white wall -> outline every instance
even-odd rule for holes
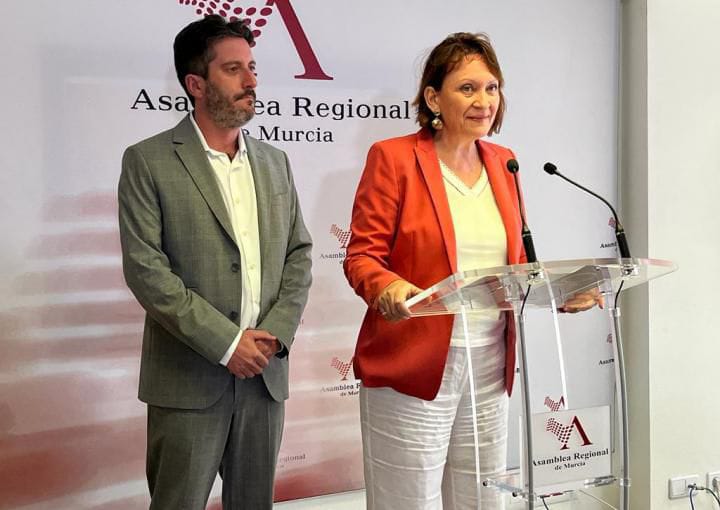
[[[720,3],[715,0],[625,0],[623,6],[625,23],[622,193],[626,225],[635,255],[675,260],[681,270],[650,285],[649,289],[628,294],[625,315],[628,338],[629,383],[631,391],[632,488],[633,508],[658,510],[688,508],[688,500],[667,500],[667,479],[675,475],[700,474],[703,485],[706,471],[720,469],[720,444],[717,440],[719,414],[715,404],[720,377],[717,369],[720,347],[714,321],[717,306],[712,265],[720,247],[720,217],[716,213],[716,193],[720,183],[720,72],[717,65],[720,46],[716,28],[720,25]],[[698,508],[711,508],[715,505],[706,494],[698,497]]]

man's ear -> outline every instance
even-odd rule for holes
[[[187,74],[185,77],[185,85],[189,94],[196,100],[199,98],[204,97],[206,84],[205,79],[198,75],[192,74]]]

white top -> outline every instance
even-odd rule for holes
[[[443,162],[439,161],[450,208],[456,240],[457,260],[458,271],[506,265],[507,261],[506,231],[484,167],[480,177],[471,189]],[[467,315],[470,335],[469,341],[471,347],[489,345],[502,340],[505,328],[505,317],[495,312],[474,312]],[[450,342],[451,346],[465,346],[465,337],[461,315],[456,315]]]
[[[239,131],[238,140],[239,149],[232,160],[224,153],[210,148],[196,122],[193,115],[189,115],[213,170],[231,220],[234,236],[239,247],[242,279],[240,321],[240,331],[220,361],[221,365],[227,365],[239,342],[241,334],[245,329],[254,328],[259,314],[261,282],[261,266],[257,203],[253,176],[242,131]]]

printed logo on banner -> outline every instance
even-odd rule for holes
[[[579,419],[575,415],[569,425],[566,425],[559,422],[554,418],[548,419],[546,423],[546,431],[553,433],[562,445],[561,450],[565,450],[568,449],[568,442],[575,431],[580,437],[582,441],[582,446],[587,446],[592,444],[585,431]]]
[[[556,403],[550,396],[546,396],[544,402],[545,406],[549,408],[551,411],[555,412],[565,407],[565,401],[564,396],[561,395],[559,400]]]
[[[359,392],[360,381],[353,379],[348,382],[348,376],[350,373],[352,366],[352,356],[348,361],[344,361],[336,356],[334,356],[330,361],[329,366],[335,369],[340,379],[340,384],[322,387],[320,392],[334,394],[340,397],[351,397],[357,395]]]
[[[346,256],[346,252],[347,244],[349,241],[351,233],[349,229],[345,230],[336,224],[332,224],[329,230],[329,232],[337,241],[339,245],[339,251],[336,252],[320,253],[320,260],[330,259],[335,260],[342,264]]]
[[[610,417],[609,406],[570,410],[561,410],[533,415],[532,419],[533,437],[535,442],[533,464],[536,483],[538,487],[547,487],[576,481],[581,485],[588,479],[603,477],[611,474],[610,435]],[[548,398],[550,405],[559,408],[560,403]]]
[[[251,29],[256,40],[260,38],[263,29],[269,22],[275,6],[286,28],[304,68],[304,72],[293,77],[298,79],[321,80],[333,80],[333,77],[325,73],[320,64],[309,40],[295,12],[290,0],[266,0],[262,6],[249,5],[247,1],[223,0],[218,1],[198,0],[179,0],[180,4],[195,8],[195,13],[200,16],[217,14],[231,21],[242,19]]]
[[[350,238],[351,232],[350,230],[344,230],[339,227],[335,224],[333,224],[330,229],[330,233],[334,235],[337,239],[340,244],[340,249],[347,249],[347,244]]]
[[[615,248],[617,244],[617,240],[612,240],[614,241],[603,242],[601,243],[600,248]],[[608,221],[608,225],[614,234],[616,226],[616,222],[614,217],[610,216]]]
[[[315,97],[307,93],[286,97],[275,97],[255,98],[255,122],[243,128],[243,132],[262,141],[300,143],[318,143],[325,144],[337,142],[335,128],[339,123],[387,120],[408,121],[411,117],[411,104],[407,99],[387,98],[381,100],[345,96]],[[229,20],[242,20],[249,26],[257,41],[262,44],[261,37],[268,26],[278,18],[282,20],[304,69],[302,73],[293,76],[297,79],[314,80],[335,80],[322,67],[290,0],[255,0],[255,5],[251,5],[253,0],[178,0],[181,7],[191,7],[198,16],[217,14]],[[154,90],[148,87],[141,87],[129,101],[129,109],[138,112],[161,112],[190,113],[193,108],[188,98],[183,93]]]
[[[348,362],[344,362],[337,357],[333,357],[331,362],[331,366],[336,369],[341,376],[343,381],[347,381],[347,376],[352,365],[352,359]]]
[[[604,359],[600,359],[598,363],[600,366],[605,365],[610,365],[614,363],[614,357]],[[609,333],[606,337],[606,343],[611,344],[613,343],[613,340],[612,333]]]

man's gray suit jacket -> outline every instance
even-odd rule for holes
[[[239,331],[242,281],[239,250],[220,189],[201,143],[189,117],[185,117],[176,127],[133,145],[125,151],[118,191],[120,229],[124,275],[129,288],[146,311],[140,375],[139,398],[150,405],[190,409],[204,409],[215,403],[234,377],[220,362]],[[279,402],[288,397],[288,354],[307,299],[311,278],[311,238],[304,225],[289,163],[285,153],[246,135],[246,145],[255,183],[260,239],[261,271],[260,311],[256,327],[274,334],[283,346],[281,353],[271,359],[262,376],[271,396]]]

